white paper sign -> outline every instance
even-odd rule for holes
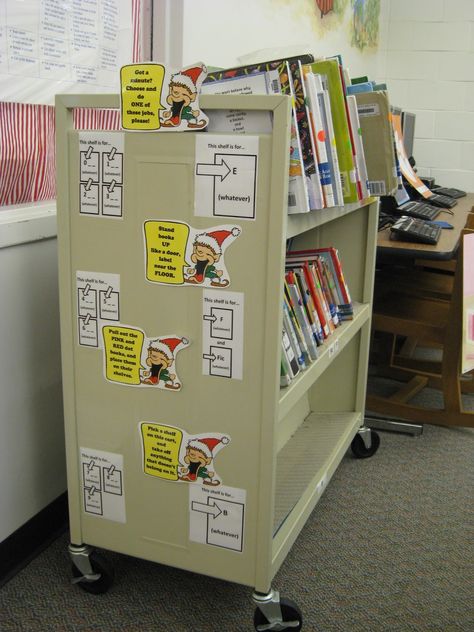
[[[246,490],[224,486],[217,488],[208,488],[196,485],[190,487],[189,500],[190,524],[190,540],[204,544],[215,546],[237,552],[242,552],[244,547],[244,530],[245,518]]]
[[[126,523],[123,477],[123,455],[86,448],[80,448],[81,482],[83,509],[85,513],[117,522]]]
[[[0,92],[2,100],[17,102],[53,105],[55,93],[72,93],[115,92],[120,67],[131,60],[133,52],[132,3],[128,0],[89,0],[85,1],[39,0],[1,0],[0,5]]]
[[[101,332],[102,326],[107,324],[118,323],[120,319],[120,275],[94,272],[76,271],[76,280],[77,311],[78,331],[78,345],[96,348],[102,347],[102,337]]]
[[[256,214],[256,198],[258,155],[258,146],[259,140],[257,136],[230,136],[206,134],[196,136],[195,160],[196,164],[195,179],[195,215],[209,217],[228,217],[255,220]]]
[[[243,345],[244,293],[212,290],[204,290],[203,298],[203,375],[222,377],[241,380],[243,375]]]
[[[80,132],[79,137],[80,166],[79,181],[79,211],[81,215],[100,217],[121,218],[123,214],[123,175],[124,133]]]

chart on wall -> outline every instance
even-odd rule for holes
[[[54,104],[54,94],[64,92],[116,92],[118,72],[121,66],[132,61],[134,42],[137,36],[134,27],[138,28],[137,20],[132,20],[133,10],[137,8],[137,0],[89,0],[81,2],[65,2],[58,0],[1,0],[0,5],[0,92],[2,100],[29,103]]]

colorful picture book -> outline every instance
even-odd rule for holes
[[[328,90],[335,133],[336,144],[343,194],[344,203],[352,203],[358,201],[359,197],[357,189],[356,176],[350,131],[346,108],[344,87],[341,78],[338,59],[326,59],[310,64],[313,72],[320,75],[324,86]]]
[[[354,313],[352,299],[343,272],[339,254],[335,247],[322,248],[287,252],[285,274],[283,308],[282,363],[281,386],[288,386],[299,372],[306,370],[320,355],[320,350],[343,321],[351,320]]]
[[[281,59],[243,66],[209,73],[202,87],[202,93],[207,94],[285,94],[292,95],[289,64],[293,62],[311,63],[314,58],[310,53],[296,58]],[[292,113],[290,147],[288,210],[289,214],[309,212],[311,207],[311,196],[309,188],[311,184],[310,174],[306,172],[303,156],[304,156],[297,118],[295,99],[292,99]],[[212,120],[209,130],[214,132],[237,131],[249,133],[254,130],[248,126],[248,117],[239,130],[233,129],[221,120],[217,124]],[[264,78],[258,83],[251,80],[252,76],[263,74]],[[259,121],[253,118],[254,127],[259,125]],[[228,120],[235,120],[235,116],[229,116]]]

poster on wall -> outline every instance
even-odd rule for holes
[[[474,369],[474,234],[465,234],[463,238],[463,313],[462,336],[462,375]]]
[[[133,60],[134,28],[138,29],[137,20],[132,20],[132,14],[139,6],[138,0],[89,0],[81,2],[65,2],[61,0],[1,0],[0,5],[0,93],[4,101],[53,105],[55,93],[72,92],[77,93],[116,92],[117,77],[120,67]]]

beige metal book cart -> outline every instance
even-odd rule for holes
[[[296,605],[283,599],[271,587],[272,580],[349,446],[357,457],[371,456],[378,447],[378,436],[363,425],[377,224],[377,203],[373,200],[298,216],[287,216],[290,103],[286,96],[202,96],[200,106],[212,117],[217,110],[261,111],[272,115],[272,133],[255,134],[91,132],[73,130],[73,108],[119,108],[117,95],[57,96],[58,229],[62,350],[71,544],[74,580],[89,593],[105,592],[112,582],[112,572],[93,546],[254,587],[256,630],[301,630],[303,618]],[[283,279],[286,239],[292,237],[294,248],[337,246],[355,306],[354,318],[340,326],[321,348],[319,358],[287,388],[280,390],[280,375]],[[180,260],[180,240],[166,242],[166,230],[177,235],[182,228],[188,237],[205,234],[222,245],[221,276],[190,282],[156,282],[167,270],[160,261],[160,249],[171,242],[171,278],[177,281],[176,260],[191,264],[188,250]],[[152,337],[172,351],[167,374],[157,369],[152,381]],[[192,476],[189,450],[204,445],[209,472]],[[245,162],[241,196],[232,189],[232,177]],[[213,152],[214,160],[206,159],[201,147]],[[196,196],[199,187],[212,201]],[[219,205],[230,198],[240,205]],[[217,319],[228,324],[219,330]]]

